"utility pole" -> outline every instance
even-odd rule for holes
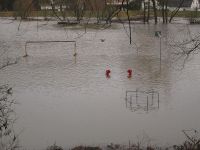
[[[162,36],[161,31],[155,31],[155,36],[159,38],[160,40],[160,47],[159,45],[160,49],[160,59],[159,57],[160,61],[159,59],[160,63],[160,73],[162,68],[161,66],[162,64]]]

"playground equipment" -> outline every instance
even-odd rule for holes
[[[106,77],[109,78],[110,78],[110,73],[112,72],[108,69],[107,71],[106,69]]]
[[[76,41],[26,41],[25,46],[25,53],[24,57],[27,57],[28,55],[27,48],[28,44],[32,44],[41,43],[39,44],[44,43],[74,43],[74,52],[73,56],[76,57],[77,56],[76,47]]]
[[[135,90],[137,91],[126,91],[126,95],[125,99],[126,103],[126,108],[131,109],[129,110],[136,112],[134,111],[139,111],[148,112],[154,110],[158,110],[159,108],[160,99],[159,98],[159,92],[152,90],[145,91],[141,91],[137,89]]]
[[[129,69],[126,71],[128,72],[128,76],[126,77],[131,78],[132,76],[132,71],[133,70]]]

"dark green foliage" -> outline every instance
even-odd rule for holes
[[[78,146],[74,148],[71,149],[74,150],[101,150],[101,148],[100,147],[96,147],[86,146]]]
[[[55,144],[53,145],[48,147],[47,150],[62,150],[64,149],[60,146],[58,146]]]
[[[13,5],[15,1],[16,0],[0,0],[0,7],[1,5],[0,9],[6,11],[4,10],[10,11],[8,10],[13,10]]]
[[[142,5],[142,1],[140,0],[133,0],[135,1],[131,1],[129,4],[129,9],[132,10],[140,10]]]
[[[15,3],[20,0],[0,0],[0,11],[13,11]],[[39,0],[32,0],[34,1],[33,4],[33,8],[36,9],[40,9]],[[25,0],[24,0],[25,2],[27,1]]]
[[[200,143],[194,144],[192,142],[186,141],[181,145],[175,145],[173,146],[174,150],[200,150]]]

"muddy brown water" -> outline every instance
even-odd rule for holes
[[[13,97],[18,103],[15,109],[18,118],[15,124],[15,131],[20,134],[20,144],[24,147],[30,149],[43,149],[49,145],[56,143],[64,147],[70,147],[76,145],[100,145],[111,143],[127,144],[130,141],[144,140],[161,145],[180,143],[185,140],[182,129],[193,129],[200,130],[200,121],[199,117],[200,113],[200,63],[199,54],[192,55],[186,62],[183,68],[183,60],[179,59],[174,61],[173,56],[174,48],[168,45],[174,42],[182,41],[196,35],[200,30],[199,26],[194,25],[190,26],[183,24],[157,25],[158,26],[138,24],[132,25],[132,30],[133,44],[129,46],[129,40],[125,30],[127,26],[124,27],[120,24],[114,24],[118,27],[103,30],[87,29],[87,33],[81,28],[74,30],[57,26],[55,21],[45,22],[39,22],[39,28],[37,32],[37,22],[22,22],[19,32],[17,29],[19,22],[11,22],[7,19],[0,19],[0,43],[1,63],[8,58],[13,59],[18,58],[18,64],[0,70],[0,84],[8,84],[13,87],[14,93]],[[73,55],[73,44],[65,43],[31,44],[27,46],[29,57],[23,59],[24,51],[24,43],[29,40],[77,40],[77,54],[76,61]],[[128,95],[126,103],[126,90],[131,91],[146,91],[153,90],[159,92],[159,106],[155,94],[152,101],[152,95],[139,92],[137,101],[134,93]],[[159,38],[154,37],[155,31],[162,30],[162,72],[159,71]],[[127,69],[133,69],[133,75],[131,79],[127,78]],[[106,78],[105,73],[106,69],[111,69],[111,78]],[[147,95],[149,99],[147,112]]]

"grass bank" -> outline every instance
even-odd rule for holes
[[[50,11],[31,11],[29,15],[31,17],[38,17],[36,16],[43,17],[50,17],[54,16],[53,12],[49,10]],[[183,17],[188,18],[192,16],[196,16],[200,17],[200,12],[190,11],[179,11],[176,16],[177,17]],[[2,11],[4,12],[0,12],[0,17],[14,17],[18,15],[18,13],[14,11]],[[103,17],[104,13],[100,12],[96,12],[86,11],[84,13],[84,17],[97,17],[98,14],[100,14],[99,17]],[[143,11],[141,10],[131,10],[130,9],[129,14],[131,17],[136,17],[140,16],[143,17]],[[65,14],[66,17],[75,17],[74,11],[67,11]],[[117,15],[121,18],[127,18],[126,12],[122,11]],[[56,13],[58,16],[62,16],[64,15],[60,12],[56,12]],[[162,15],[161,11],[158,11],[158,17],[161,17]],[[153,11],[150,11],[150,14],[152,18],[153,16]],[[171,13],[172,12],[169,12],[169,18]]]

